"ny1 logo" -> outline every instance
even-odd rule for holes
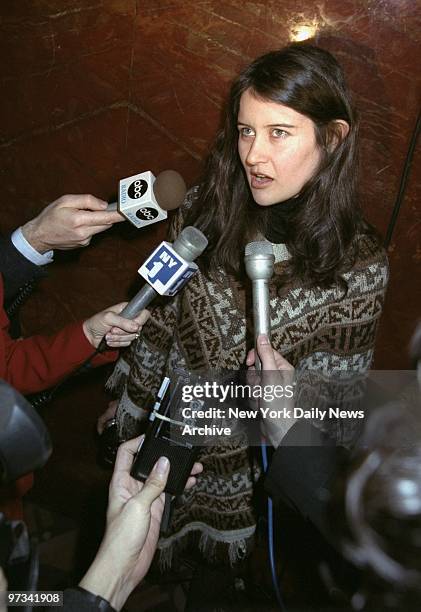
[[[159,283],[166,286],[169,281],[174,278],[183,264],[183,260],[179,259],[176,254],[161,244],[155,252],[153,253],[145,264],[147,271],[148,279],[150,283]]]
[[[142,197],[146,192],[148,188],[148,182],[142,179],[138,179],[132,183],[131,184],[128,189],[128,196],[132,199],[138,199]]]

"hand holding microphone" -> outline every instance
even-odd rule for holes
[[[133,340],[137,338],[148,318],[150,313],[146,310],[141,311],[133,320],[129,320],[125,317],[121,316],[121,312],[128,303],[124,302],[109,307],[84,321],[83,326],[83,330],[86,337],[93,347],[96,349],[104,337],[109,347],[114,348],[123,348],[129,346]]]
[[[278,386],[293,389],[294,377],[294,368],[281,354],[272,348],[270,341],[271,330],[269,284],[274,271],[274,263],[275,259],[272,245],[267,241],[247,243],[245,251],[245,263],[247,275],[252,281],[255,348],[248,353],[246,363],[249,367],[261,372],[261,385]],[[263,422],[263,430],[265,435],[276,448],[295,421],[291,416],[294,403],[293,391],[278,401],[280,409],[273,412],[286,415],[279,418],[266,417]],[[269,409],[277,407],[267,403],[263,400],[259,400],[259,407],[262,411],[265,407]]]
[[[33,219],[27,222],[21,229],[23,236],[34,249],[42,254],[55,249],[64,250],[69,250],[89,245],[92,236],[110,228],[113,224],[124,220],[118,212],[107,209],[107,202],[90,195],[64,195],[47,206]]]
[[[122,310],[119,315],[128,319],[133,319],[142,311],[159,295],[173,296],[183,287],[198,269],[194,260],[201,255],[209,242],[201,231],[194,227],[189,226],[184,228],[172,245],[164,241],[158,245],[140,268],[139,273],[148,282],[142,288]],[[98,347],[97,352],[101,352],[107,348],[105,337]]]
[[[257,351],[257,339],[260,334],[267,336],[270,342],[271,327],[270,314],[269,281],[273,274],[275,257],[274,257],[272,245],[267,241],[250,242],[246,245],[244,258],[247,276],[252,280],[253,306],[254,334],[256,355],[255,358],[255,366],[256,370],[261,370],[261,363]]]
[[[134,456],[139,446],[141,438],[135,438],[121,445],[118,450],[116,462],[109,490],[106,531],[105,535],[95,559],[80,583],[81,587],[105,599],[118,611],[122,608],[128,596],[146,574],[151,564],[157,546],[164,509],[165,499],[163,493],[170,471],[170,463],[165,456],[161,456],[154,466],[145,483],[135,480],[130,474]],[[203,470],[203,464],[195,463],[186,484],[186,490],[192,488],[196,482],[196,478]]]
[[[273,447],[277,448],[286,434],[296,421],[294,414],[294,395],[295,369],[279,352],[273,349],[267,336],[263,334],[256,338],[256,348],[249,351],[246,361],[251,375],[248,379],[251,384],[259,384],[264,387],[269,386],[273,388],[284,389],[283,397],[275,398],[270,401],[260,399],[258,403],[259,409],[268,411],[261,424],[263,434],[270,442]],[[253,373],[256,357],[261,359],[261,371],[258,375],[261,381],[257,381]]]
[[[35,250],[42,254],[56,249],[67,250],[88,246],[93,236],[108,229],[115,223],[128,220],[137,227],[141,228],[167,218],[167,211],[179,208],[185,196],[186,188],[183,178],[174,170],[167,170],[159,174],[157,178],[149,171],[120,180],[119,202],[108,205],[105,201],[88,194],[64,195],[47,206],[33,219],[27,222],[21,229],[24,238]]]

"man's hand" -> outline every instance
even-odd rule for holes
[[[124,217],[117,212],[107,212],[107,202],[90,195],[64,195],[43,209],[37,217],[25,224],[22,228],[23,235],[33,248],[41,254],[54,249],[67,250],[87,246],[93,235],[108,229],[115,223],[124,221]]]
[[[118,451],[113,475],[110,486],[106,533],[95,560],[80,584],[84,588],[106,599],[118,610],[123,606],[128,596],[148,571],[156,549],[164,506],[164,497],[163,493],[167,480],[170,466],[167,458],[163,457],[159,459],[145,483],[140,482],[129,476],[135,454],[139,446],[141,438],[136,438],[121,445]],[[189,488],[195,484],[195,476],[201,472],[204,467],[199,463],[195,463],[185,488]]]
[[[128,303],[124,302],[113,306],[92,316],[83,323],[83,330],[88,340],[94,348],[98,347],[104,335],[108,346],[118,348],[129,346],[133,340],[137,338],[139,334],[150,315],[149,310],[143,310],[133,319],[128,319],[118,315]]]

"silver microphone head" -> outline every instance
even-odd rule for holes
[[[273,276],[275,256],[274,256],[272,244],[267,241],[255,241],[247,244],[245,248],[245,255],[244,259],[247,275],[252,280],[268,280]]]
[[[174,250],[183,258],[187,261],[193,261],[202,254],[208,244],[208,240],[200,230],[192,226],[185,227],[173,243]]]

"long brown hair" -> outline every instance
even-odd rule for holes
[[[356,257],[356,234],[364,228],[356,193],[358,123],[341,67],[331,53],[307,43],[294,43],[283,49],[265,54],[246,67],[232,85],[225,112],[225,121],[207,161],[196,204],[189,212],[186,222],[201,228],[209,239],[209,246],[202,258],[202,268],[207,274],[219,266],[240,279],[243,274],[242,263],[245,244],[256,236],[257,231],[265,232],[270,207],[260,207],[253,200],[238,153],[237,144],[238,140],[237,121],[241,96],[247,90],[262,99],[283,104],[308,117],[314,122],[317,143],[321,152],[321,162],[317,172],[300,192],[297,206],[289,218],[287,245],[291,254],[287,277],[298,278],[311,285],[328,286],[335,282],[341,282],[341,275]],[[344,120],[349,126],[349,132],[343,139],[338,132],[336,120]]]

